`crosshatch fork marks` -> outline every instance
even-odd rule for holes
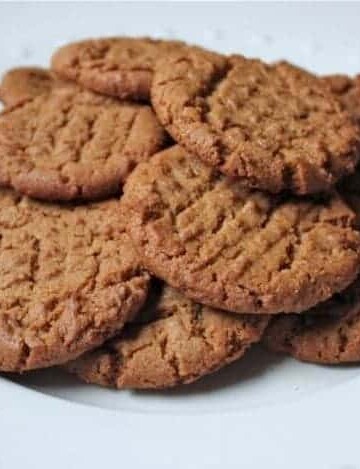
[[[100,198],[117,193],[129,174],[139,162],[145,161],[164,146],[166,139],[165,131],[161,127],[149,106],[124,102],[80,89],[73,85],[53,87],[50,92],[27,101],[0,114],[0,180],[4,186],[10,186],[22,193],[46,200],[63,200]]]
[[[141,255],[145,266],[176,288],[181,289],[194,299],[215,307],[247,313],[301,312],[346,287],[355,277],[359,269],[360,235],[351,227],[356,217],[351,209],[335,194],[326,199],[289,199],[243,188],[227,180],[177,146],[154,156],[151,161],[137,168],[126,185],[123,203],[129,214],[128,231]],[[182,183],[186,178],[188,185]]]

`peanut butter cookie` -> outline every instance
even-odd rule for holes
[[[109,38],[86,40],[66,45],[57,51],[52,58],[52,69],[62,78],[75,81],[86,88],[105,94],[123,99],[144,100],[148,101],[150,97],[150,90],[155,64],[158,59],[172,51],[184,46],[182,42],[157,40],[146,38],[130,38],[116,37]]]
[[[9,70],[5,73],[0,84],[0,100],[7,106],[12,106],[30,98],[36,97],[50,90],[56,81],[48,70],[36,67],[20,67]]]
[[[63,363],[75,358],[86,351],[101,344],[121,330],[125,322],[131,320],[144,303],[147,295],[149,276],[140,268],[138,259],[124,230],[126,217],[120,213],[118,199],[81,206],[62,206],[32,201],[7,189],[0,189],[0,371],[21,371]]]
[[[163,388],[192,382],[201,377],[216,370],[241,357],[252,344],[259,341],[269,320],[268,316],[247,316],[233,315],[195,303],[169,287],[165,286],[159,298],[147,309],[146,315],[151,321],[146,324],[134,324],[126,326],[122,334],[98,349],[87,353],[75,361],[65,365],[66,369],[76,374],[82,379],[90,383],[119,388]]]
[[[284,62],[270,65],[240,56],[223,57],[213,53],[182,49],[158,62],[152,88],[152,103],[161,122],[176,141],[198,156],[205,162],[231,177],[236,177],[239,184],[276,193],[286,189],[298,194],[306,194],[327,191],[340,179],[353,171],[359,158],[360,131],[326,84],[319,78],[303,70]]]
[[[360,279],[357,279],[349,288],[314,310],[312,314],[280,316],[273,319],[264,336],[264,342],[270,350],[289,354],[300,360],[314,363],[335,364],[360,361]]]
[[[318,363],[336,364],[338,363],[360,361],[360,276],[346,290],[335,295],[329,300],[317,306],[307,314],[299,316],[295,315],[281,316],[274,319],[265,334],[264,341],[271,350],[287,353],[301,360]],[[355,173],[347,178],[340,188],[341,193],[355,212],[357,216],[357,228],[360,229],[360,173],[359,168]]]
[[[51,88],[50,92],[24,102],[12,108],[7,109],[0,114],[0,186],[5,187],[12,187],[21,193],[33,197],[48,200],[63,200],[103,198],[119,192],[123,183],[129,174],[138,163],[147,159],[164,146],[166,139],[166,134],[149,106],[123,102],[69,85]]]
[[[128,218],[127,229],[146,267],[168,283],[196,301],[218,308],[241,313],[259,313],[302,312],[347,287],[356,277],[360,267],[360,235],[352,226],[355,222],[355,214],[337,195],[316,199],[269,195],[259,191],[247,189],[228,179],[189,154],[178,145],[154,156],[149,162],[139,165],[130,177],[125,187],[123,201]]]

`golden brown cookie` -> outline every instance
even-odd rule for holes
[[[97,350],[89,352],[75,361],[65,365],[66,369],[74,373],[87,382],[118,388],[163,388],[191,382],[226,365],[242,356],[251,344],[259,341],[269,320],[267,316],[245,316],[233,315],[195,303],[166,285],[157,301],[150,306],[150,323],[127,326],[119,337],[108,342]],[[149,311],[145,314],[149,318]]]
[[[268,65],[258,60],[248,59],[241,56],[224,57],[211,53],[185,49],[158,62],[152,88],[152,103],[160,120],[175,140],[209,164],[229,176],[236,177],[241,184],[276,193],[286,189],[299,194],[304,194],[328,191],[343,176],[352,172],[359,158],[360,130],[351,120],[327,85],[311,74],[287,63]]]
[[[341,291],[355,279],[360,267],[360,234],[352,228],[355,218],[353,211],[335,194],[326,199],[295,198],[271,195],[241,187],[236,181],[232,182],[189,154],[179,146],[175,146],[154,156],[149,162],[139,165],[130,177],[124,189],[123,203],[128,217],[127,229],[145,266],[156,275],[194,300],[214,307],[241,313],[260,313],[301,312]]]
[[[12,187],[21,193],[37,198],[48,200],[90,199],[106,197],[119,192],[122,184],[137,164],[148,159],[165,144],[166,135],[149,106],[123,102],[108,97],[104,97],[71,85],[64,87],[53,87],[50,92],[6,110],[0,115],[0,185],[4,187]]]
[[[345,75],[332,75],[323,77],[323,81],[329,86],[331,90],[339,99],[343,106],[345,110],[347,110],[357,123],[360,123],[360,74],[353,78]]]
[[[147,38],[134,38],[116,37],[109,38],[86,40],[66,45],[57,51],[52,58],[52,69],[62,78],[75,81],[86,88],[108,95],[118,97],[122,99],[149,100],[154,67],[157,59],[183,46],[183,43],[176,41],[166,41]]]
[[[279,316],[274,318],[267,329],[263,340],[267,347],[272,351],[287,353],[300,360],[314,363],[335,364],[360,361],[360,279],[358,278],[349,288],[312,311],[312,314]]]
[[[13,106],[27,99],[35,97],[47,92],[53,87],[56,81],[48,70],[36,67],[18,67],[20,68],[9,69],[4,75],[0,84],[0,99],[6,106]]]
[[[272,321],[265,334],[264,342],[271,350],[290,354],[300,360],[318,363],[334,364],[348,362],[360,361],[360,276],[345,290],[335,295],[329,300],[313,308],[308,314],[280,316]],[[360,172],[359,167],[354,174],[345,179],[340,189],[342,195],[357,214],[357,228],[360,229]]]
[[[146,298],[149,280],[149,276],[140,268],[138,259],[124,230],[126,216],[120,212],[118,199],[81,206],[62,206],[37,202],[17,195],[12,190],[0,189],[0,371],[21,371],[63,363],[75,358],[86,351],[99,345],[122,329],[124,323],[132,318],[142,306]]]

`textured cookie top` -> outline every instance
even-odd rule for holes
[[[290,354],[300,360],[318,363],[333,364],[360,361],[360,279],[357,279],[348,289],[323,304],[319,308],[315,308],[312,313],[316,312],[321,314],[292,315],[282,316],[273,319],[265,334],[264,342],[271,350]]]
[[[356,216],[336,194],[326,200],[294,199],[272,195],[240,187],[237,182],[232,182],[187,153],[178,145],[154,156],[149,162],[138,166],[127,182],[123,199],[128,215],[127,229],[145,266],[172,286],[181,290],[193,299],[211,306],[241,313],[261,313],[300,312],[344,289],[354,279],[359,270],[360,235],[351,226]]]
[[[55,200],[89,199],[103,197],[119,192],[121,185],[138,162],[146,160],[153,154],[164,146],[166,135],[150,107],[119,101],[71,86],[53,87],[50,92],[6,110],[0,116],[0,185],[7,187],[11,186],[21,193],[38,198]]]
[[[259,341],[269,320],[267,316],[235,316],[195,303],[169,287],[165,287],[157,301],[151,305],[151,317],[147,311],[146,316],[151,318],[151,322],[146,324],[127,326],[121,335],[98,349],[88,353],[65,367],[75,373],[87,382],[120,388],[162,388],[191,382],[227,364],[243,355],[251,344]]]
[[[359,157],[360,132],[328,87],[318,78],[287,63],[268,65],[258,60],[252,60],[239,56],[227,58],[214,54],[190,50],[186,52],[174,54],[158,62],[152,88],[152,102],[159,119],[176,141],[211,165],[232,177],[237,177],[242,184],[276,193],[284,189],[288,189],[298,194],[303,194],[327,191],[344,175],[352,172]]]
[[[263,342],[272,350],[289,354],[300,360],[318,363],[334,364],[348,362],[360,361],[360,276],[346,290],[335,295],[329,300],[314,308],[307,314],[301,316],[295,315],[281,316],[273,320],[267,330]],[[340,192],[355,212],[357,217],[357,228],[360,229],[360,173],[358,168],[355,173],[344,180],[340,187]],[[340,87],[343,77],[336,77],[335,83]]]
[[[343,75],[334,75],[323,77],[323,81],[329,86],[331,90],[339,99],[345,110],[347,110],[349,113],[357,123],[360,123],[360,75],[353,78]]]
[[[352,208],[356,215],[356,221],[355,226],[360,232],[360,166],[358,166],[355,172],[351,175],[347,177],[339,184],[338,189],[341,195],[346,201],[348,205]]]
[[[118,37],[86,40],[66,45],[57,51],[52,58],[52,69],[60,76],[66,79],[73,80],[85,87],[98,92],[124,99],[149,100],[154,67],[157,60],[161,57],[183,46],[182,42],[156,40],[145,38],[127,38]]]
[[[85,206],[62,206],[35,202],[3,188],[0,192],[0,371],[20,371],[63,363],[102,343],[120,330],[126,320],[130,320],[142,306],[146,297],[149,278],[141,269],[131,243],[124,230],[125,217],[120,213],[117,199]]]
[[[6,106],[13,106],[27,99],[35,97],[49,91],[53,86],[55,81],[50,72],[44,69],[35,67],[20,67],[18,68],[11,69],[5,73],[0,84],[0,99]]]

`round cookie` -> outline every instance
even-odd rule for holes
[[[0,186],[5,187],[12,187],[21,193],[37,198],[48,200],[63,200],[103,198],[119,192],[121,185],[136,165],[140,162],[148,159],[157,151],[164,147],[166,135],[149,106],[117,101],[117,99],[107,98],[71,85],[51,88],[50,92],[24,102],[15,107],[7,109],[0,114]]]
[[[122,202],[128,217],[127,229],[145,266],[156,275],[194,300],[218,308],[241,313],[260,313],[301,312],[341,291],[355,279],[360,267],[360,235],[352,226],[356,218],[354,212],[335,194],[326,199],[302,199],[271,195],[242,187],[236,182],[232,182],[189,154],[179,146],[175,146],[154,156],[149,162],[139,165],[126,183]]]
[[[204,161],[229,176],[237,178],[241,184],[275,193],[286,189],[298,194],[305,194],[327,191],[343,176],[352,172],[359,157],[360,131],[325,84],[318,78],[288,63],[266,64],[258,60],[248,59],[241,56],[222,57],[216,54],[191,50],[183,51],[158,61],[152,88],[152,103],[160,120],[175,140]]]
[[[323,81],[328,85],[333,93],[338,97],[344,108],[352,116],[356,123],[360,123],[360,74],[353,78],[351,78],[345,75],[332,75],[323,77]]]
[[[161,57],[184,46],[183,42],[157,40],[146,38],[134,38],[114,37],[116,38],[91,39],[69,44],[59,49],[52,57],[52,69],[62,78],[75,81],[86,88],[108,95],[118,97],[122,99],[149,100],[154,67],[157,60]]]
[[[0,189],[0,371],[21,371],[49,366],[66,362],[101,344],[121,330],[125,322],[131,320],[137,311],[142,307],[147,295],[149,276],[141,268],[129,238],[125,232],[126,216],[120,212],[118,199],[81,206],[63,206],[36,202],[16,194],[8,189]]]
[[[266,331],[263,341],[270,350],[289,354],[300,360],[309,362],[327,364],[336,364],[360,361],[360,279],[358,278],[350,287],[313,311],[321,314],[292,315],[280,316],[273,319]]]
[[[10,69],[2,78],[0,85],[0,100],[7,106],[13,106],[27,99],[35,97],[47,92],[53,87],[55,80],[48,70],[36,67],[20,67],[18,68]]]
[[[149,305],[151,318],[148,324],[127,325],[122,334],[98,349],[87,353],[75,361],[65,365],[66,369],[74,373],[87,382],[109,387],[146,389],[153,388],[163,388],[191,382],[226,365],[242,356],[250,345],[259,341],[269,320],[267,316],[236,316],[195,303],[166,285],[154,305]]]
[[[270,325],[267,329],[263,340],[269,349],[279,352],[287,353],[300,360],[317,363],[334,364],[348,362],[360,361],[360,276],[345,290],[335,295],[330,299],[312,309],[309,314],[280,316],[272,320]],[[355,212],[357,216],[356,225],[360,229],[360,173],[359,168],[355,173],[344,180],[340,188],[341,193]]]

